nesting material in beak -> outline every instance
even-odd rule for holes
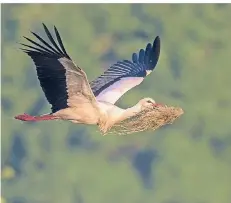
[[[175,107],[169,107],[165,105],[155,104],[154,103],[153,108],[151,108],[145,109],[135,115],[128,118],[123,121],[120,122],[113,125],[112,128],[107,131],[104,135],[107,134],[123,135],[130,134],[137,132],[155,130],[162,126],[166,125],[167,124],[171,124],[184,113],[182,109],[183,108]]]

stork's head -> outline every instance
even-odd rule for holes
[[[138,105],[142,106],[141,107],[141,109],[150,108],[151,108],[156,105],[156,102],[151,98],[143,98],[145,99],[141,99],[138,103]]]

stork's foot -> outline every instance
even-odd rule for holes
[[[32,116],[24,113],[24,114],[16,116],[15,115],[15,119],[21,120],[24,121],[36,121],[51,120],[58,119],[58,118],[52,115],[35,116]]]
[[[24,113],[24,114],[16,116],[15,115],[15,119],[21,120],[24,121],[35,121],[35,120],[34,116],[29,115]]]

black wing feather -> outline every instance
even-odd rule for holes
[[[41,37],[35,33],[33,32],[31,32],[39,41],[43,43],[46,47],[45,49],[48,49],[51,53],[51,49],[53,53],[58,54],[60,53],[51,46]],[[38,46],[36,42],[32,40],[31,41],[28,37],[27,40],[34,44]],[[40,46],[42,46],[41,44]]]
[[[43,24],[43,26],[48,37],[50,41],[58,51],[60,53],[64,54],[57,45],[52,36],[45,24]],[[57,39],[57,36],[56,37]]]
[[[49,55],[50,55],[50,53],[45,51],[47,50],[46,49],[42,49],[35,47],[22,43],[19,43],[22,45],[28,48],[34,49],[35,50],[39,52],[43,52]]]
[[[40,84],[45,95],[48,101],[52,106],[52,111],[53,113],[57,111],[68,107],[67,102],[68,97],[66,79],[66,71],[62,64],[57,60],[64,57],[70,59],[64,48],[62,41],[57,29],[55,27],[55,32],[58,43],[61,48],[60,49],[46,26],[43,24],[46,33],[49,39],[54,47],[49,44],[37,34],[32,32],[32,33],[43,45],[40,44],[26,37],[24,38],[33,44],[33,46],[25,44],[20,44],[27,48],[20,48],[31,57],[36,67],[37,74]]]
[[[149,42],[146,47],[145,52],[144,49],[140,49],[139,54],[133,53],[131,62],[130,60],[128,60],[120,61],[113,65],[100,76],[90,83],[93,92],[96,97],[105,89],[116,82],[123,78],[128,77],[144,77],[147,75],[147,71],[149,70],[153,70],[155,67],[158,61],[160,52],[160,39],[157,35],[153,43],[153,47]]]
[[[57,39],[62,50],[65,55],[69,57],[67,58],[70,58],[67,53],[62,42],[61,36],[60,36],[58,31],[56,27],[54,25],[54,29],[56,34]]]

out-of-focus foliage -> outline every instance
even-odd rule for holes
[[[4,202],[11,203],[116,203],[120,202],[135,203],[231,203],[231,96],[231,70],[230,65],[231,57],[231,5],[225,4],[196,5],[142,4],[91,4],[10,4],[2,6],[2,101],[2,166],[2,194]],[[185,114],[173,125],[164,127],[152,133],[141,133],[125,137],[109,136],[102,137],[95,127],[74,125],[68,122],[53,122],[23,123],[13,119],[14,115],[22,113],[41,114],[48,112],[50,107],[46,101],[36,76],[34,66],[30,58],[20,51],[17,42],[25,42],[22,36],[31,36],[30,30],[43,33],[41,22],[45,23],[51,28],[55,24],[60,32],[67,50],[77,64],[86,71],[90,81],[116,60],[130,59],[132,53],[144,47],[158,35],[161,39],[161,55],[156,69],[142,84],[126,94],[119,102],[119,106],[127,107],[136,103],[139,99],[149,96],[159,102],[183,107]]]

